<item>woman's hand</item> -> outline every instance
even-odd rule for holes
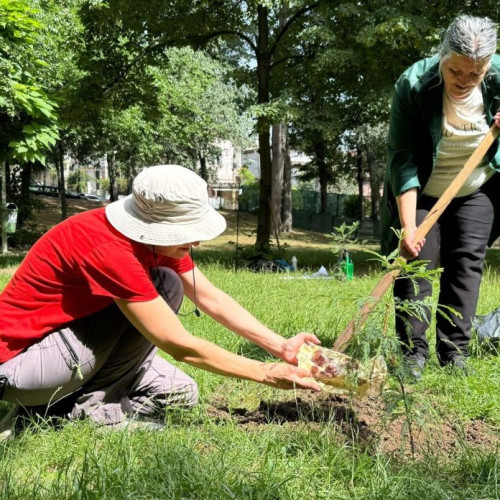
[[[309,389],[317,392],[321,391],[321,387],[313,380],[305,377],[312,377],[311,373],[308,370],[287,364],[283,363],[263,363],[262,366],[264,378],[262,383],[269,386],[281,389]]]
[[[417,230],[416,222],[417,188],[411,188],[400,195],[396,197],[403,238],[400,243],[401,256],[408,260],[416,258],[419,254],[425,243],[425,237],[415,242],[415,234]]]
[[[278,355],[279,358],[288,363],[296,366],[298,362],[297,358],[297,354],[301,346],[306,343],[319,344],[321,343],[319,339],[313,334],[304,332],[302,332],[291,338],[286,340],[282,347],[281,351]]]
[[[495,125],[498,127],[500,127],[500,108],[495,115],[494,118]]]
[[[402,252],[402,256],[408,259],[415,259],[419,254],[423,247],[425,243],[425,237],[418,241],[415,241],[415,235],[417,228],[415,225],[410,227],[403,227],[403,238],[400,244]]]

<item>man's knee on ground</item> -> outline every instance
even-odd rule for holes
[[[162,400],[163,400],[165,407],[176,407],[191,408],[197,405],[199,392],[198,391],[198,387],[195,381],[187,375],[183,374],[182,380],[175,381],[175,386],[165,387],[163,394],[157,393],[156,398]]]
[[[167,408],[183,408],[188,409],[194,407],[198,402],[198,387],[195,381],[183,373],[182,375],[174,378],[161,377],[156,379],[154,384],[151,384],[145,392],[132,394],[130,398],[133,408],[143,414],[162,412]]]

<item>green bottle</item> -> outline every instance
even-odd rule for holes
[[[348,252],[344,251],[343,255],[342,270],[344,273],[348,282],[353,280],[354,270],[354,265],[352,261]]]

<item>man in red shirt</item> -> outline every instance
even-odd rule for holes
[[[222,375],[246,379],[284,389],[298,388],[319,390],[319,385],[307,378],[310,374],[296,366],[298,349],[306,342],[320,343],[314,335],[305,332],[287,340],[266,327],[235,301],[209,281],[193,263],[189,251],[201,241],[212,239],[225,230],[225,219],[209,205],[206,182],[191,171],[178,165],[160,165],[146,169],[135,178],[131,195],[110,205],[73,216],[50,230],[34,245],[0,296],[0,398],[24,407],[64,404],[66,417],[75,418],[89,417],[99,424],[120,424],[130,418],[158,417],[168,405],[195,406],[198,397],[196,382],[156,353],[158,347],[176,360]],[[197,315],[199,309],[229,329],[259,345],[285,363],[263,363],[233,354],[186,331],[176,316],[184,295],[194,302]]]

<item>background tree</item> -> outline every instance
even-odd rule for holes
[[[275,55],[279,47],[287,44],[286,37],[291,30],[299,29],[302,18],[319,4],[302,1],[295,2],[288,10],[287,19],[280,18],[282,2],[260,2],[255,0],[243,3],[237,0],[222,3],[211,0],[197,4],[185,0],[170,4],[154,1],[147,5],[143,2],[127,2],[123,0],[109,3],[110,8],[105,10],[100,3],[87,4],[83,10],[83,18],[92,36],[88,38],[89,48],[100,46],[100,52],[108,54],[107,61],[94,59],[92,64],[99,68],[100,80],[105,75],[111,79],[111,85],[120,79],[121,86],[126,88],[134,78],[132,68],[140,64],[157,64],[164,59],[164,48],[170,45],[189,44],[198,47],[205,46],[218,56],[223,52],[224,57],[238,65],[236,75],[241,78],[248,77],[252,79],[256,92],[259,111],[256,116],[261,170],[259,210],[256,247],[264,250],[269,248],[272,229],[269,204],[272,189],[271,172],[270,130],[273,120],[268,106],[271,100],[270,84]],[[254,67],[247,64],[249,59],[254,59]],[[90,58],[95,50],[89,50]],[[103,82],[103,87],[110,84]]]
[[[240,104],[245,101],[248,90],[244,88],[239,88],[229,76],[228,67],[199,51],[195,51],[188,47],[178,49],[174,48],[168,50],[168,60],[162,68],[149,68],[158,94],[153,105],[158,115],[158,130],[163,139],[164,146],[171,161],[194,166],[199,164],[201,176],[208,181],[215,177],[212,170],[221,154],[220,142],[224,140],[229,141],[237,148],[243,148],[248,141],[250,130],[250,122]]]
[[[39,75],[43,80],[48,92],[58,104],[57,110],[59,129],[59,137],[56,145],[48,159],[56,169],[61,209],[61,219],[65,219],[67,215],[65,192],[64,163],[68,155],[76,156],[77,148],[85,129],[78,126],[82,115],[90,111],[91,105],[80,92],[80,83],[85,73],[77,66],[78,55],[82,47],[82,25],[78,16],[78,9],[83,0],[29,0],[30,4],[36,8],[37,18],[44,26],[37,39],[36,48],[37,53],[45,60],[51,62],[40,70]]]
[[[357,157],[356,159],[360,166],[361,173],[360,176],[364,179],[368,179],[370,188],[371,210],[371,219],[374,222],[379,220],[382,185],[385,173],[385,165],[387,157],[386,148],[388,129],[388,124],[382,123],[375,126],[362,125],[355,130],[348,142],[354,143],[356,147]]]
[[[31,208],[26,196],[21,195],[27,191],[29,183],[29,171],[34,162],[44,163],[49,149],[54,146],[59,136],[55,110],[56,104],[46,91],[39,76],[40,68],[46,66],[45,62],[39,58],[35,46],[36,40],[43,27],[35,18],[36,12],[23,2],[12,0],[0,0],[0,124],[0,146],[1,188],[0,205],[2,215],[7,195],[16,202],[19,210],[18,221],[19,227],[29,215]],[[2,253],[7,252],[7,239],[4,225],[2,225]],[[8,165],[16,164],[15,173]]]
[[[126,176],[134,176],[137,166],[154,162],[181,163],[192,168],[199,163],[201,176],[210,178],[210,168],[221,154],[217,143],[227,139],[237,147],[242,147],[248,131],[247,120],[241,106],[247,91],[242,92],[230,77],[226,67],[206,54],[188,48],[175,48],[168,36],[172,28],[170,24],[173,17],[178,18],[182,9],[180,5],[176,15],[162,3],[153,11],[140,2],[133,5],[129,2],[114,2],[108,7],[98,4],[85,4],[80,11],[85,27],[85,53],[79,61],[87,69],[86,85],[99,89],[98,103],[102,110],[108,109],[123,113],[131,105],[139,106],[135,113],[142,113],[141,130],[123,134],[124,143],[115,134],[103,143],[115,151],[117,166],[123,169]],[[97,114],[106,125],[98,127],[102,139],[106,138],[105,130],[117,129],[113,122],[101,112]],[[138,145],[150,143],[151,152]],[[175,27],[174,32],[178,35],[183,31]],[[141,27],[136,23],[142,14]],[[129,144],[124,152],[123,144]],[[189,19],[189,9],[185,13]]]
[[[85,193],[86,189],[87,183],[90,179],[89,175],[85,170],[78,169],[73,172],[68,176],[67,180],[68,188],[78,193]]]
[[[58,137],[55,110],[56,104],[48,95],[41,80],[36,75],[40,73],[39,68],[48,65],[39,58],[35,48],[35,41],[43,27],[35,18],[35,11],[22,2],[14,0],[0,0],[0,42],[0,120],[2,124],[0,135],[0,159],[5,160],[17,160],[23,163],[37,161],[44,162],[46,151],[55,144]]]

